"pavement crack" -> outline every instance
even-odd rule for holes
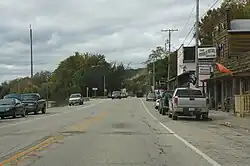
[[[155,133],[159,133],[161,131],[151,126],[147,121],[143,120],[141,121],[146,124],[149,128],[149,129]]]
[[[150,133],[135,132],[127,131],[116,131],[114,132],[108,132],[102,133],[100,134],[114,135],[150,135]]]

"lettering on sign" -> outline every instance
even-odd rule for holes
[[[214,47],[210,47],[206,48],[199,48],[198,51],[198,59],[211,59],[216,58],[216,48]]]
[[[210,75],[211,69],[211,65],[199,65],[199,71],[200,75]]]

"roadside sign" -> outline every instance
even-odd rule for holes
[[[205,48],[198,48],[198,59],[212,59],[216,58],[216,47],[209,47]]]
[[[92,88],[93,91],[97,91],[99,89],[97,88]]]

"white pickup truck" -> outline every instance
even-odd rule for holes
[[[178,88],[174,90],[173,96],[169,101],[169,107],[170,105],[169,112],[169,117],[172,117],[173,120],[177,120],[178,118],[178,116],[195,116],[197,120],[202,118],[204,119],[208,119],[208,111],[206,98],[202,93],[200,89],[192,88]]]

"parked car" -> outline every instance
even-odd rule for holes
[[[40,94],[36,93],[26,93],[21,95],[22,101],[23,104],[24,102],[24,106],[26,110],[26,114],[31,113],[29,112],[33,112],[34,114],[38,114],[41,110],[42,114],[45,114],[46,112],[46,100],[41,98]]]
[[[82,95],[79,93],[73,93],[75,94],[71,94],[69,98],[69,106],[77,104],[82,105],[84,102]]]
[[[13,116],[11,117],[16,118],[18,116],[20,116],[25,117],[26,115],[26,111],[24,106],[21,101],[15,98],[7,98],[3,99],[0,99],[0,116],[2,120],[4,117]]]
[[[146,97],[146,101],[156,101],[157,98],[155,97],[157,97],[155,93],[153,92],[149,92]]]
[[[112,94],[112,99],[121,99],[121,91],[113,91]]]
[[[160,99],[159,100],[159,107],[158,109],[160,114],[165,115],[168,113],[169,109],[169,101],[172,97],[173,91],[165,91],[162,95]]]
[[[160,99],[157,99],[155,102],[155,109],[158,110],[159,108],[160,103]]]
[[[19,100],[19,101],[23,100],[21,98],[21,94],[13,93],[11,93],[6,95],[2,98],[6,99],[11,98],[15,98]]]
[[[170,100],[170,104],[169,117],[172,117],[173,120],[177,120],[178,118],[178,116],[195,116],[197,120],[201,118],[201,115],[203,119],[208,119],[208,110],[206,102],[206,97],[203,95],[201,90],[196,88],[178,88],[174,91],[172,99]]]

